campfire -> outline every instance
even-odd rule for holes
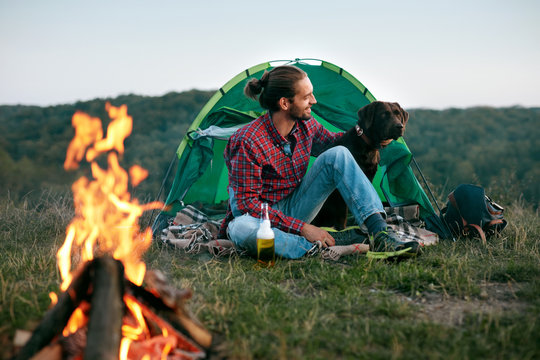
[[[70,170],[78,168],[83,158],[91,165],[92,179],[83,176],[72,185],[75,207],[75,216],[67,228],[65,241],[57,253],[57,262],[61,277],[60,294],[51,293],[51,307],[16,358],[55,359],[194,359],[205,358],[212,342],[212,336],[186,308],[186,301],[192,296],[189,289],[179,290],[171,286],[160,272],[147,271],[142,256],[151,244],[152,236],[150,228],[141,231],[138,222],[144,211],[163,207],[159,202],[141,204],[129,195],[129,180],[134,188],[149,174],[142,168],[134,165],[127,172],[119,165],[119,158],[124,152],[124,141],[132,131],[132,118],[127,113],[127,106],[116,107],[106,103],[106,109],[111,119],[104,139],[101,120],[77,111],[71,119],[76,133],[68,148],[64,168]],[[108,167],[105,171],[97,164],[96,159],[106,153]]]

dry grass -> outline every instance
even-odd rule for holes
[[[149,268],[162,270],[176,287],[191,287],[195,293],[189,307],[216,336],[220,352],[233,359],[275,359],[442,358],[446,359],[481,358],[539,358],[540,328],[540,224],[538,213],[522,203],[516,202],[505,206],[509,225],[502,237],[493,240],[485,247],[474,241],[445,242],[428,249],[418,259],[396,263],[370,261],[364,257],[350,257],[338,263],[328,262],[315,258],[278,262],[274,269],[255,269],[252,259],[237,257],[215,259],[206,253],[194,257],[155,242],[145,257]],[[33,329],[49,305],[48,292],[58,290],[59,282],[55,254],[64,239],[65,229],[73,214],[72,206],[68,198],[47,194],[36,204],[0,200],[0,244],[2,255],[0,262],[0,345],[3,357],[10,356],[12,337],[16,329]]]

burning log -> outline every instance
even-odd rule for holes
[[[121,333],[123,313],[123,298],[124,288],[123,284],[124,274],[122,263],[109,257],[99,257],[94,260],[93,289],[91,299],[91,307],[88,328],[87,343],[84,359],[98,359],[109,360],[118,359],[119,355],[119,348],[122,335]]]
[[[74,279],[66,291],[60,296],[56,305],[46,313],[44,317],[38,326],[34,331],[31,337],[18,354],[15,359],[29,359],[47,345],[51,343],[53,339],[61,333],[75,309],[78,307],[82,300],[87,299],[90,280],[90,268],[94,266],[89,262]]]
[[[152,272],[147,272],[145,279],[150,289],[150,293],[141,287],[136,287],[131,283],[130,289],[133,293],[141,302],[149,304],[156,311],[159,316],[163,317],[173,325],[177,329],[184,332],[184,334],[195,340],[199,344],[205,348],[210,348],[212,341],[212,336],[197,320],[188,310],[186,306],[186,301],[192,297],[191,290],[187,289],[179,290],[167,284],[165,276],[160,272],[154,271]]]
[[[46,313],[42,321],[34,331],[31,337],[14,359],[28,359],[38,354],[37,358],[49,358],[50,354],[59,354],[58,345],[62,346],[64,355],[67,351],[65,347],[70,347],[69,353],[79,351],[84,354],[84,359],[118,359],[120,355],[123,321],[127,315],[126,296],[137,302],[146,323],[152,326],[152,337],[133,342],[135,351],[126,350],[125,358],[141,358],[141,354],[149,354],[149,349],[167,341],[182,350],[182,358],[187,359],[205,358],[212,342],[212,335],[185,309],[185,301],[191,297],[191,291],[175,289],[165,283],[163,274],[148,272],[149,282],[155,286],[150,291],[133,283],[124,277],[123,263],[108,256],[102,256],[88,262],[74,278],[68,289],[60,296],[56,305]],[[74,311],[82,304],[88,302],[89,310],[83,311],[89,313],[87,329],[80,329],[74,334],[62,337],[62,333]],[[55,345],[53,349],[42,350],[51,344]],[[73,344],[82,340],[85,340],[85,344]],[[163,299],[159,294],[168,294]],[[165,345],[161,344],[162,352]]]

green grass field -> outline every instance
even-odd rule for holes
[[[234,359],[420,359],[540,359],[540,223],[537,212],[517,201],[506,205],[505,215],[509,223],[502,236],[483,246],[477,241],[444,242],[426,249],[420,258],[394,263],[368,260],[365,256],[352,256],[333,263],[313,257],[294,261],[281,260],[271,269],[255,269],[253,259],[241,257],[212,258],[208,253],[192,256],[155,242],[145,256],[148,268],[162,270],[176,288],[192,288],[194,295],[188,304],[190,309],[213,334],[217,343],[216,355]],[[0,199],[0,354],[4,359],[13,355],[13,336],[16,329],[33,330],[50,304],[48,292],[58,290],[60,281],[55,255],[65,236],[65,228],[74,215],[69,197],[45,195],[37,205],[22,204]]]

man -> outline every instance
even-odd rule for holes
[[[328,247],[336,244],[334,237],[325,230],[310,224],[331,192],[337,188],[341,193],[358,224],[366,224],[370,237],[370,254],[386,257],[414,254],[418,251],[418,243],[414,241],[403,242],[386,226],[384,208],[374,188],[355,161],[349,150],[341,146],[333,147],[321,154],[320,150],[344,134],[329,132],[311,116],[311,108],[316,102],[313,92],[313,87],[306,73],[297,67],[284,65],[264,73],[261,79],[251,79],[244,89],[245,96],[258,100],[267,113],[240,129],[230,138],[224,153],[225,160],[229,173],[229,209],[221,227],[221,236],[227,235],[239,249],[245,250],[251,255],[256,255],[256,233],[258,229],[261,203],[269,203],[270,218],[275,235],[275,251],[278,256],[292,259],[301,257],[316,246]],[[310,155],[318,156],[311,169],[307,172]]]

